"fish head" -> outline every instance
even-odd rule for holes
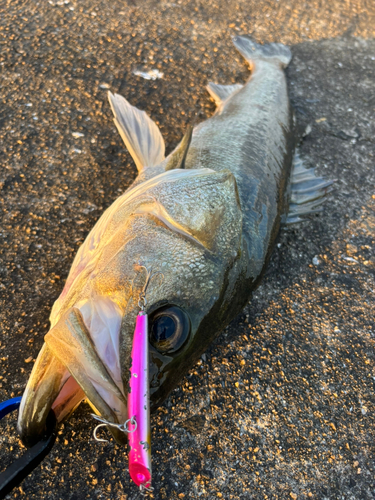
[[[21,404],[18,427],[24,442],[31,443],[41,432],[49,410],[53,408],[59,421],[65,418],[81,399],[86,398],[96,413],[109,421],[123,423],[127,418],[127,398],[133,338],[137,315],[143,307],[149,318],[149,387],[152,407],[159,405],[181,378],[194,364],[225,324],[236,284],[233,270],[240,258],[242,237],[242,215],[235,178],[231,172],[206,169],[178,170],[166,172],[132,188],[117,200],[101,217],[78,252],[63,291],[53,308],[51,316],[51,329],[45,338],[45,344],[34,367]],[[120,442],[122,438],[114,431],[115,438]]]
[[[217,172],[207,169],[176,171],[158,179],[158,188],[147,191],[132,215],[136,237],[123,249],[124,255],[118,258],[128,264],[128,276],[132,285],[126,312],[123,317],[120,339],[120,353],[122,377],[125,388],[128,384],[130,356],[136,316],[139,310],[139,298],[147,278],[147,270],[151,276],[145,295],[146,301],[145,310],[149,316],[150,391],[152,406],[158,406],[178,383],[181,378],[194,364],[223,327],[228,305],[228,287],[232,286],[230,274],[241,253],[242,217],[235,178],[229,171]]]

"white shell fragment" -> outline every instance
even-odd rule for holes
[[[139,76],[147,80],[155,80],[163,78],[164,74],[158,70],[156,69],[152,69],[147,71],[134,70],[133,73],[135,76]]]

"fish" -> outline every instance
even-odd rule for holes
[[[154,277],[149,283],[143,305],[148,316],[149,386],[151,409],[157,408],[199,359],[210,344],[249,301],[265,270],[281,225],[286,221],[297,222],[306,214],[317,210],[331,183],[317,177],[314,171],[293,160],[298,139],[296,122],[289,98],[285,70],[292,57],[290,49],[280,43],[258,44],[246,36],[236,36],[232,42],[250,65],[250,77],[245,84],[225,85],[210,83],[207,88],[216,105],[216,111],[210,118],[188,129],[178,146],[166,158],[164,141],[156,123],[144,112],[133,106],[122,96],[108,93],[115,124],[138,169],[136,180],[102,215],[78,251],[61,294],[52,307],[49,329],[25,389],[19,411],[18,430],[23,442],[29,446],[37,442],[43,432],[48,414],[53,410],[59,423],[67,418],[84,399],[88,402],[97,416],[108,422],[121,425],[128,420],[127,404],[133,335],[139,309],[139,299],[151,269]],[[126,443],[126,435],[114,424],[108,427],[117,443]]]

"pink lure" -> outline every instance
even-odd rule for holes
[[[137,317],[132,349],[132,359],[130,371],[130,376],[128,400],[128,418],[133,419],[128,426],[129,432],[128,436],[130,449],[129,456],[129,472],[131,477],[135,484],[141,487],[150,488],[151,484],[151,442],[150,419],[149,390],[149,363],[148,340],[148,321],[147,314],[141,310]]]

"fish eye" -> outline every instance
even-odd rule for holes
[[[149,325],[150,342],[160,353],[174,353],[182,347],[188,338],[190,331],[190,320],[188,315],[179,307],[170,305],[161,308],[156,311],[150,316]]]

